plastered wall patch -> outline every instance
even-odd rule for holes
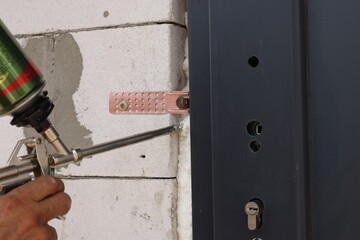
[[[92,145],[91,131],[81,125],[77,118],[75,107],[72,96],[77,90],[79,86],[83,68],[82,57],[78,46],[71,34],[64,34],[53,37],[41,37],[28,39],[24,49],[42,73],[46,82],[45,90],[47,90],[55,105],[52,115],[50,117],[59,132],[63,140],[68,147],[77,147],[84,148]],[[24,128],[25,137],[32,137],[36,135],[35,130]]]
[[[83,59],[78,45],[71,34],[64,34],[55,37],[55,46],[54,50],[55,54],[54,65],[54,79],[51,83],[54,90],[54,103],[56,107],[54,113],[54,123],[58,130],[61,134],[64,141],[69,147],[74,147],[74,146],[82,148],[87,147],[92,145],[91,131],[84,126],[78,121],[77,114],[75,110],[75,105],[73,101],[73,95],[78,90],[83,70]]]

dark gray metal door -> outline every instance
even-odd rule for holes
[[[309,5],[309,71],[311,96],[311,154],[312,158],[311,165],[312,211],[312,219],[313,239],[326,240],[360,239],[360,230],[359,226],[360,210],[356,205],[360,202],[360,129],[359,125],[360,119],[360,23],[360,1],[352,0],[310,0]]]
[[[356,111],[360,101],[360,30],[360,2],[353,0],[340,1],[330,0],[279,0],[275,1],[257,0],[252,1],[234,0],[189,0],[189,29],[192,160],[193,182],[193,208],[194,240],[223,240],[232,239],[267,240],[344,239],[359,236],[360,228],[356,227],[360,212],[355,205],[360,199],[357,183],[360,177],[360,149],[356,140],[360,130],[357,126],[360,116]],[[253,231],[249,230],[245,205],[254,200],[263,202],[262,226]]]

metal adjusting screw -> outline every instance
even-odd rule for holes
[[[190,107],[190,100],[189,96],[180,96],[176,101],[176,106],[180,109],[189,109]]]
[[[126,101],[124,99],[119,105],[120,110],[125,111],[128,107],[128,105]]]
[[[262,220],[261,217],[263,209],[263,205],[261,201],[256,199],[249,202],[245,205],[245,213],[247,214],[248,220],[248,229],[252,231],[253,231],[260,228],[262,224]]]

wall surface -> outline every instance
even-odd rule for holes
[[[186,0],[114,0],[104,1],[80,0],[76,1],[32,0],[20,0],[16,1],[0,0],[0,17],[16,37],[29,56],[42,72],[46,81],[46,89],[56,106],[50,118],[69,147],[86,147],[114,139],[170,125],[181,120],[185,122],[185,130],[180,134],[173,134],[103,154],[84,160],[80,167],[73,165],[59,170],[57,174],[64,179],[67,191],[73,199],[72,209],[64,221],[56,220],[52,221],[61,240],[92,239],[152,240],[191,239],[191,226],[189,150],[188,117],[165,115],[111,115],[108,109],[108,96],[111,91],[161,91],[186,89],[187,83],[183,68],[186,33],[185,20]],[[1,137],[0,135],[1,166],[5,165],[8,156],[19,139],[37,135],[31,128],[25,130],[10,126],[11,117],[1,117],[0,121]]]

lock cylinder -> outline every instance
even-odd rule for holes
[[[247,216],[248,228],[249,230],[253,231],[261,228],[262,224],[262,218],[263,208],[264,206],[262,201],[258,199],[254,199],[250,201],[245,205],[245,212]]]

